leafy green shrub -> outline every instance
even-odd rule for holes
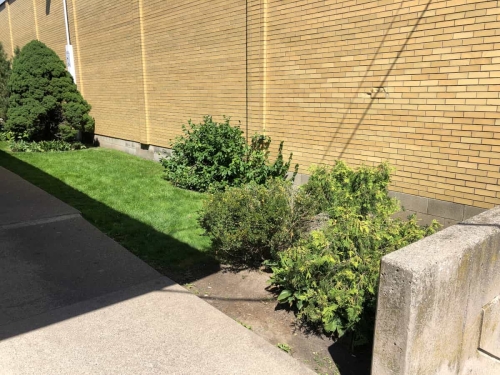
[[[308,183],[301,188],[310,195],[315,197],[314,207],[315,213],[326,212],[335,216],[335,210],[348,206],[361,216],[376,215],[382,210],[383,215],[390,211],[389,215],[399,210],[399,204],[397,200],[389,197],[387,193],[390,181],[391,167],[386,162],[372,168],[363,165],[356,171],[349,167],[343,161],[337,161],[335,165],[329,168],[324,166],[312,168],[312,172],[308,181]]]
[[[390,216],[398,210],[398,202],[387,195],[387,187],[390,180],[390,169],[386,163],[375,168],[363,167],[356,171],[339,162],[332,169],[322,168],[316,169],[302,190],[316,194],[322,206],[315,205],[316,210],[322,209],[330,218],[327,226],[315,231],[292,247],[279,253],[278,260],[273,266],[272,284],[282,289],[278,299],[282,303],[288,303],[296,307],[301,318],[308,323],[322,327],[327,332],[339,337],[347,331],[355,332],[360,337],[366,337],[366,327],[373,327],[380,262],[382,256],[405,246],[435,232],[440,225],[434,222],[428,227],[420,227],[415,217],[410,217],[408,221],[394,219]]]
[[[433,233],[436,229],[436,224],[426,228],[419,227],[414,216],[406,222],[399,220],[372,218],[362,220],[359,216],[347,213],[337,221],[332,221],[326,229],[313,231],[307,239],[300,241],[298,245],[278,254],[279,262],[273,269],[272,283],[283,289],[278,298],[279,302],[295,305],[299,312],[299,316],[309,323],[322,326],[326,332],[341,336],[348,330],[356,331],[361,323],[373,322],[381,256],[407,245]]]
[[[161,160],[165,170],[165,178],[178,187],[199,191],[216,190],[222,190],[228,186],[239,186],[252,181],[261,184],[271,178],[285,178],[290,167],[292,154],[286,163],[282,156],[283,143],[281,143],[276,161],[272,164],[268,162],[269,154],[270,138],[260,135],[253,136],[251,146],[247,145],[240,128],[231,126],[229,117],[221,123],[214,122],[211,116],[206,116],[201,124],[195,124],[189,121],[187,126],[182,127],[184,135],[176,138],[172,145],[173,156]]]
[[[59,140],[45,141],[35,142],[33,141],[31,142],[23,140],[13,140],[9,142],[10,151],[17,152],[59,152],[77,150],[85,149],[86,148],[82,143],[78,142],[68,142]]]
[[[7,131],[12,131],[18,138],[22,135],[28,140],[74,140],[78,131],[85,132],[93,132],[95,122],[89,114],[91,107],[83,98],[79,92],[71,76],[66,70],[64,62],[49,48],[41,42],[34,40],[22,48],[18,55],[14,58],[12,70],[8,83],[8,88],[10,92],[9,105],[5,127]]]
[[[296,200],[300,199],[292,186],[292,182],[279,179],[272,179],[265,185],[259,185],[254,182],[240,187],[230,188],[222,192],[216,192],[208,198],[203,207],[200,223],[212,240],[212,250],[219,259],[235,264],[256,265],[266,259],[274,258],[277,253],[289,247],[306,232],[311,215],[307,210],[303,210],[304,205],[299,204]]]
[[[2,131],[0,131],[0,141],[9,141],[15,138],[12,132]]]
[[[0,130],[3,126],[3,124],[7,117],[7,112],[9,99],[8,82],[11,72],[11,63],[7,55],[4,50],[2,43],[0,41],[0,120]]]

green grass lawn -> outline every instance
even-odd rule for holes
[[[204,198],[202,194],[175,188],[162,178],[162,168],[160,164],[142,159],[122,152],[100,148],[95,148],[79,151],[56,153],[9,153],[6,142],[0,142],[0,166],[8,169],[79,210],[87,220],[162,273],[170,276],[179,282],[186,282],[214,269],[218,265],[206,252],[209,246],[209,239],[202,235],[202,231],[197,222],[198,213]]]

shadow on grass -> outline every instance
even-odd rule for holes
[[[150,226],[113,209],[106,205],[67,185],[56,178],[0,149],[0,165],[71,206],[80,211],[83,217],[101,231],[109,236],[161,273],[180,283],[192,282],[216,272],[220,270],[219,262],[209,255],[189,245],[158,231]]]
[[[25,293],[33,285],[38,281],[37,275],[31,275],[24,266],[14,266],[10,273],[16,275],[9,279],[9,272],[1,272],[4,286],[0,290],[4,294],[0,299],[0,341],[53,324],[149,293],[161,291],[172,284],[168,279],[159,278],[130,259],[131,255],[118,246],[106,243],[102,248],[93,248],[81,254],[73,243],[81,243],[89,230],[83,230],[83,235],[77,233],[82,229],[82,223],[68,220],[50,226],[53,231],[63,231],[67,238],[59,238],[57,247],[46,245],[47,229],[31,227],[12,230],[3,230],[5,238],[9,241],[15,239],[15,245],[6,250],[0,248],[0,258],[9,262],[9,257],[26,264],[35,265],[42,280],[50,284],[48,288],[44,287]],[[0,151],[0,165],[78,210],[87,221],[122,245],[162,274],[182,283],[190,283],[221,270],[221,265],[208,255],[104,204],[71,187],[54,177],[6,152]],[[363,375],[369,373],[369,358],[353,357],[349,350],[338,344],[333,344],[328,350],[343,375]],[[207,300],[237,300],[253,303],[261,303],[263,299],[201,297]],[[225,272],[236,272],[234,268],[228,267]],[[66,232],[68,226],[73,226],[74,230]],[[2,240],[2,229],[0,231],[0,243]],[[35,299],[35,304],[28,306]],[[108,270],[103,274],[102,269]]]
[[[0,341],[15,336],[151,292],[159,291],[173,284],[170,280],[160,276],[165,275],[180,283],[192,282],[220,270],[220,264],[208,255],[125,214],[119,212],[75,189],[37,168],[0,150],[0,166],[10,171],[80,211],[85,220],[74,215],[66,220],[57,219],[39,224],[23,224],[19,226],[0,228]],[[0,199],[17,199],[16,187],[24,193],[30,191],[37,196],[38,192],[13,175],[6,175],[7,181],[3,181],[4,190]],[[135,254],[158,272],[139,261],[131,253]],[[131,251],[126,252],[119,244]],[[111,241],[103,233],[115,240]]]

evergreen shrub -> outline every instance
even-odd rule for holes
[[[10,76],[11,70],[11,62],[8,58],[3,46],[0,42],[0,120],[0,130],[1,130],[7,117],[8,104],[9,100],[8,81]]]
[[[298,189],[292,187],[290,182],[277,179],[271,180],[262,185],[254,183],[217,192],[208,198],[203,208],[200,219],[201,225],[212,240],[212,250],[219,259],[234,265],[254,266],[263,262],[272,269],[273,275],[270,281],[279,291],[278,302],[292,306],[304,322],[337,338],[348,332],[352,334],[354,344],[364,343],[370,337],[374,322],[381,256],[399,249],[435,232],[440,227],[436,221],[429,226],[420,226],[415,216],[411,216],[405,221],[393,218],[393,214],[400,210],[399,202],[387,194],[392,169],[386,162],[374,167],[363,166],[356,170],[339,161],[332,167],[318,167],[313,169],[308,183]]]
[[[239,187],[233,187],[223,191],[215,192],[205,201],[200,221],[202,227],[212,240],[212,251],[216,257],[222,261],[237,265],[257,266],[261,264],[263,260],[275,258],[277,254],[291,246],[306,232],[311,218],[310,211],[302,209],[307,205],[301,205],[297,190],[293,188],[292,182],[281,179],[271,179],[264,185],[260,185],[255,182]]]
[[[55,140],[71,141],[75,139],[78,132],[94,132],[94,120],[89,114],[91,107],[81,96],[71,75],[67,72],[64,62],[58,57],[56,53],[40,41],[34,40],[23,47],[14,59],[11,73],[8,83],[10,95],[5,129],[14,133],[17,139],[24,139],[30,141]]]

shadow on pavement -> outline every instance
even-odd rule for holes
[[[0,165],[79,211],[86,220],[140,258],[162,274],[167,276],[179,283],[189,283],[219,271],[221,266],[213,257],[185,243],[158,231],[152,227],[114,209],[67,185],[63,182],[39,169],[12,156],[8,153],[0,150]],[[169,252],[170,259],[176,259],[176,264],[169,264],[163,259],[165,252]],[[190,264],[189,259],[196,259],[196,264]]]
[[[370,375],[371,369],[371,365],[372,351],[370,346],[363,346],[356,349],[352,352],[349,349],[342,341],[332,344],[329,348],[329,352],[341,375]]]
[[[11,172],[80,211],[84,219],[75,214],[66,218],[57,217],[39,222],[0,227],[0,341],[95,310],[174,285],[172,281],[161,275],[166,275],[181,283],[191,282],[216,272],[221,268],[213,258],[184,243],[97,201],[42,171],[0,150],[0,166]],[[172,252],[179,255],[179,261],[193,257],[198,261],[180,273],[172,271],[177,265],[167,264],[162,258],[162,252]],[[23,185],[23,195],[34,189],[17,177],[4,171],[5,178],[9,180],[11,192],[14,184]],[[3,209],[14,209],[15,202],[4,202]],[[3,200],[20,194],[4,194]],[[142,262],[131,253],[136,252],[141,255]],[[126,251],[123,246],[132,252]]]
[[[79,217],[37,225],[0,229],[0,315],[0,341],[69,319],[153,292],[182,293],[190,294],[190,291],[165,290],[174,283],[161,275],[165,275],[180,283],[191,283],[218,271],[222,268],[214,259],[192,247],[158,231],[153,228],[111,208],[60,181],[35,167],[0,150],[0,166],[12,172],[78,210],[86,221]],[[371,350],[362,350],[353,354],[342,343],[335,343],[329,347],[330,354],[340,371],[340,375],[370,375]],[[202,261],[180,273],[173,272],[171,265],[162,260],[161,251],[175,251],[187,259],[191,255]],[[201,297],[206,300],[238,300],[261,303],[263,299]],[[152,269],[132,255],[139,247],[141,259],[154,268]]]

